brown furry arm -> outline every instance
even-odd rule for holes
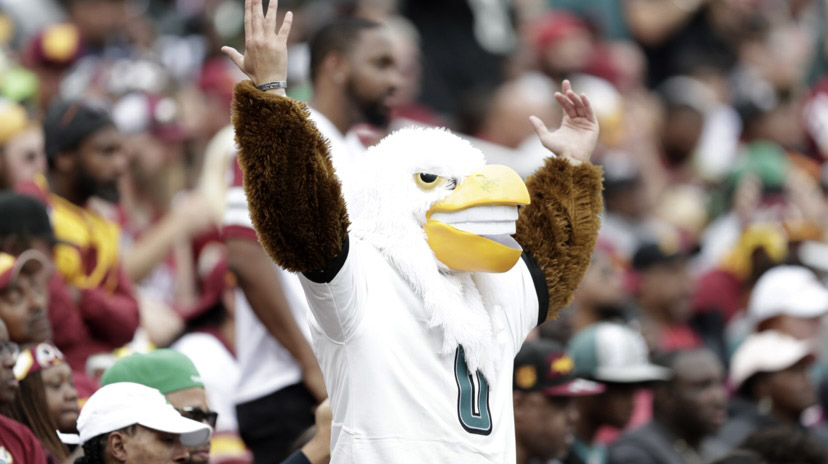
[[[589,264],[600,226],[599,215],[602,211],[602,172],[600,168],[587,163],[576,166],[561,158],[548,158],[542,166],[526,181],[532,203],[522,208],[517,224],[516,240],[532,256],[544,273],[549,294],[549,309],[546,320],[555,318],[560,310],[569,304]]]
[[[328,143],[308,118],[308,112],[305,106],[290,99],[259,91],[249,80],[236,85],[232,110],[232,119],[239,148],[238,160],[244,176],[244,186],[248,201],[251,218],[263,248],[278,265],[292,272],[311,272],[326,269],[339,255],[346,243],[349,222],[340,185],[329,157]]]

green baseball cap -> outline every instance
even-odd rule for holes
[[[568,348],[568,353],[574,363],[573,376],[602,382],[617,383],[640,383],[669,380],[672,372],[666,368],[652,364],[648,358],[648,350],[645,341],[641,335],[629,327],[620,324],[602,322],[584,328],[571,339]]]
[[[160,349],[146,354],[134,354],[120,359],[105,372],[101,380],[101,386],[121,382],[131,382],[141,384],[158,390],[165,395],[173,392],[196,387],[205,388],[200,375],[191,360],[186,356],[174,350],[168,349]]]

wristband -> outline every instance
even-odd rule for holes
[[[262,91],[267,91],[275,89],[287,89],[287,84],[285,80],[279,81],[274,81],[255,86]]]

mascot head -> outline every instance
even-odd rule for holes
[[[465,140],[444,129],[428,128],[410,128],[396,131],[370,150],[354,172],[360,177],[345,183],[355,195],[346,195],[350,200],[349,209],[361,227],[367,226],[360,217],[370,216],[368,228],[382,228],[383,224],[393,224],[394,230],[383,231],[391,238],[424,238],[441,268],[455,271],[478,272],[505,272],[512,268],[521,255],[521,248],[513,238],[518,217],[518,206],[530,203],[527,188],[518,174],[506,166],[486,165],[482,153]]]
[[[519,205],[529,204],[529,192],[517,173],[503,166],[486,165],[482,153],[465,140],[444,129],[428,128],[412,128],[397,131],[387,137],[339,175],[343,178],[343,190],[352,224],[350,233],[379,250],[422,300],[425,313],[420,315],[430,327],[443,331],[441,354],[452,356],[459,344],[463,346],[467,363],[472,371],[479,370],[490,380],[496,375],[497,344],[490,311],[495,310],[489,296],[493,287],[489,282],[497,273],[509,271],[520,258],[521,249],[510,235],[515,233]]]

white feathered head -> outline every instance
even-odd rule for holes
[[[470,370],[480,369],[489,378],[494,375],[492,326],[485,299],[472,278],[473,273],[508,271],[522,254],[520,248],[510,236],[514,234],[519,205],[528,204],[530,195],[520,177],[508,167],[487,165],[482,152],[463,139],[444,129],[430,128],[410,128],[396,131],[371,148],[344,175],[343,187],[352,224],[351,234],[377,248],[423,300],[430,326],[442,328],[444,336],[442,353],[453,353],[458,344],[463,345]]]

